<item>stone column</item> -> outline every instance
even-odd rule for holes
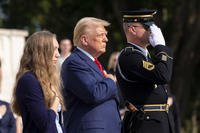
[[[2,75],[3,75],[1,87],[0,98],[8,102],[10,102],[12,97],[12,93],[15,81],[16,74],[18,70],[20,61],[23,51],[25,43],[25,37],[29,36],[28,35],[28,32],[23,30],[7,29],[0,29],[0,56],[2,63]]]

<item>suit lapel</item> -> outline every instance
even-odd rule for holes
[[[96,64],[95,65],[94,61],[91,60],[93,59],[91,59],[86,55],[78,49],[77,48],[74,50],[74,54],[75,53],[83,60],[87,63],[90,67],[91,68],[96,71],[96,72],[102,76],[103,76],[102,72],[100,70]]]

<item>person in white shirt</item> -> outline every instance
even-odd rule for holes
[[[63,38],[60,42],[59,49],[60,47],[60,56],[58,60],[59,66],[61,69],[62,64],[67,57],[71,54],[72,46],[71,40],[66,38],[64,40]]]

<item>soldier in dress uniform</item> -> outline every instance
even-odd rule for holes
[[[153,20],[153,15],[157,12],[154,10],[138,10],[136,11],[131,11],[123,12],[123,26],[127,41],[126,46],[121,52],[118,59],[119,59],[117,66],[116,74],[119,85],[124,97],[126,101],[126,105],[128,110],[125,115],[123,122],[124,133],[174,133],[173,124],[168,115],[167,94],[164,85],[170,82],[171,77],[172,73],[172,64],[173,60],[172,53],[171,49],[165,45],[165,41],[162,33],[160,28],[156,26]],[[155,54],[151,54],[156,58],[151,58],[150,54],[147,48],[150,44],[153,48]]]

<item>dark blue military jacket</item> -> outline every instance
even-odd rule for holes
[[[119,57],[116,73],[117,79],[121,90],[125,99],[133,104],[138,107],[147,104],[167,104],[167,94],[165,90],[164,85],[170,82],[170,80],[172,73],[172,63],[173,59],[172,56],[172,52],[167,46],[159,45],[154,48],[155,51],[154,60],[149,56],[145,57],[140,49],[133,45],[128,43],[126,48],[122,50],[122,51]],[[144,133],[148,132],[148,133],[152,132],[157,133],[169,133],[170,124],[167,112],[146,112],[144,119],[137,127],[137,132]]]

